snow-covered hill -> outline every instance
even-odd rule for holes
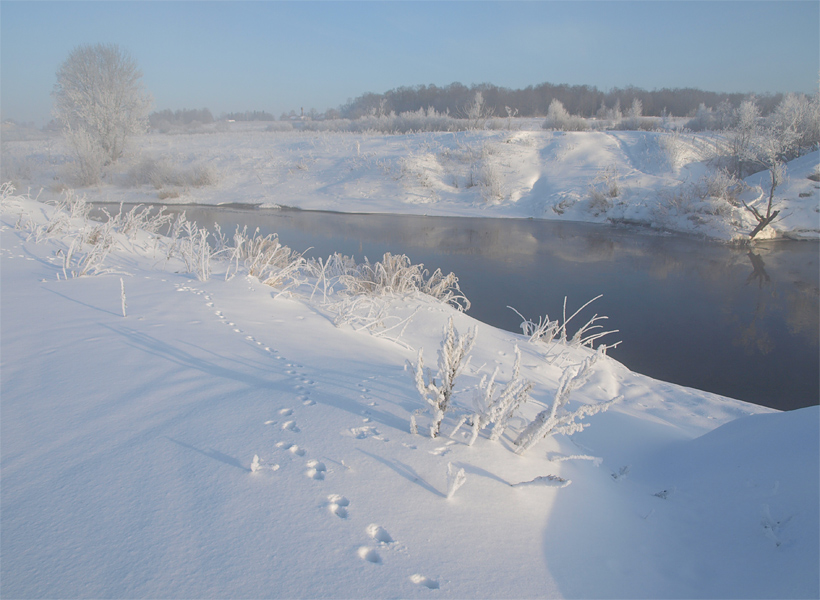
[[[818,597],[819,414],[817,407],[785,413],[649,379],[601,355],[586,381],[571,393],[568,411],[621,397],[609,410],[583,419],[590,427],[571,436],[548,436],[523,455],[516,454],[515,437],[536,414],[551,404],[562,379],[595,353],[587,347],[537,342],[481,324],[462,312],[418,293],[378,297],[369,306],[381,310],[382,327],[333,326],[341,299],[314,277],[283,295],[242,270],[226,280],[231,263],[214,261],[211,279],[198,281],[163,239],[144,232],[117,231],[102,274],[71,278],[71,270],[94,246],[71,247],[78,234],[99,244],[92,225],[79,218],[55,218],[54,208],[19,197],[5,197],[0,228],[2,379],[0,411],[0,584],[3,597],[524,598],[535,597]],[[470,364],[455,382],[455,410],[445,416],[442,437],[425,436],[430,413],[419,414],[420,434],[410,434],[411,416],[425,405],[412,378],[419,348],[432,368],[449,318],[461,334],[478,329]],[[460,413],[473,410],[472,399],[481,379],[497,369],[499,386],[512,379],[516,345],[521,351],[521,376],[534,384],[530,396],[498,442],[483,432],[471,447],[466,426],[450,437]],[[228,141],[242,138],[200,136],[192,145],[221,139],[212,156],[197,156],[225,166],[220,185],[190,192],[200,201],[234,201],[256,189],[268,201],[284,200],[273,180],[273,164],[258,141],[232,155]],[[314,163],[304,171],[277,171],[292,192],[307,184],[296,204],[314,197],[351,199],[325,191],[344,182],[328,181]],[[533,156],[543,152],[574,152],[563,136],[520,134],[536,142],[514,145],[533,185],[544,176]],[[148,199],[155,191],[105,186],[93,194]],[[471,200],[482,211],[512,214],[526,203],[522,197],[490,206]],[[384,138],[361,138],[359,159],[349,152],[338,162],[368,160],[366,142],[387,146]],[[456,211],[458,193],[422,206]],[[448,473],[463,469],[466,480],[449,498]],[[622,152],[624,141],[612,135],[604,152]],[[243,160],[270,168],[227,169]],[[404,183],[386,177],[377,180],[398,190]],[[385,328],[410,316],[404,330]],[[315,162],[337,160],[323,149]],[[358,190],[370,179],[350,177]]]

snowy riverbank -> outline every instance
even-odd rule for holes
[[[468,315],[418,292],[357,301],[305,271],[297,279],[273,278],[273,288],[248,275],[246,263],[212,260],[207,281],[170,241],[142,231],[113,230],[101,274],[77,277],[106,232],[78,217],[57,218],[53,208],[18,196],[3,199],[0,239],[2,274],[2,498],[2,591],[4,597],[818,597],[819,408],[784,413],[642,377],[603,355],[570,396],[567,411],[621,397],[608,411],[586,417],[581,433],[546,437],[523,455],[516,454],[515,438],[552,401],[559,387],[595,351],[576,345],[537,342],[478,323]],[[411,415],[424,407],[411,374],[420,348],[432,368],[449,318],[462,335],[477,327],[471,363],[455,381],[455,410],[445,416],[441,438],[424,436],[431,412],[418,416],[421,435],[410,434]],[[512,379],[516,345],[521,350],[521,377],[532,383],[531,396],[496,443],[483,431],[471,447],[466,426],[450,438],[459,414],[471,410],[475,388],[498,367],[499,387]],[[251,184],[224,179],[214,188],[201,188],[200,201],[228,201],[226,188],[245,198]],[[449,499],[448,468],[467,477]],[[120,192],[126,198],[157,193],[142,188]],[[513,211],[521,203],[510,202],[481,211]],[[291,190],[299,189],[297,168]]]
[[[756,222],[741,200],[764,211],[769,189],[767,171],[745,178],[742,190],[721,174],[719,157],[727,144],[721,134],[630,131],[557,132],[540,130],[540,121],[521,120],[513,131],[465,131],[453,133],[420,133],[399,135],[265,130],[266,124],[234,123],[226,130],[173,135],[154,133],[134,138],[130,153],[107,173],[101,185],[80,190],[90,201],[156,204],[245,204],[349,212],[533,218],[601,222],[623,222],[728,240],[747,239]],[[21,132],[4,131],[4,178],[14,181],[16,187],[48,200],[57,198],[66,187],[72,187],[71,162],[61,137],[27,140]],[[816,151],[787,164],[785,182],[775,190],[775,205],[781,215],[757,237],[819,238],[820,234],[820,183],[808,177],[817,177],[820,154]]]

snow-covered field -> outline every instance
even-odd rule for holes
[[[100,274],[71,277],[107,238],[82,218],[58,218],[53,206],[5,195],[0,225],[2,388],[0,423],[0,596],[11,597],[330,597],[334,598],[727,597],[807,598],[820,596],[820,488],[819,407],[784,413],[643,377],[602,355],[570,395],[564,412],[621,398],[607,410],[584,418],[589,427],[573,435],[550,435],[521,455],[514,439],[595,351],[575,344],[537,342],[478,323],[468,315],[420,293],[351,298],[305,270],[285,294],[248,274],[244,264],[213,260],[210,279],[194,277],[168,239],[119,227]],[[245,132],[181,137],[149,136],[139,141],[140,150],[187,169],[200,163],[219,172],[217,185],[180,190],[179,202],[258,202],[344,210],[589,218],[588,186],[608,164],[615,164],[624,197],[637,201],[621,209],[625,218],[652,214],[649,197],[669,181],[696,177],[696,167],[654,167],[653,134],[558,134],[538,132],[409,136],[313,136]],[[431,411],[418,415],[419,434],[410,433],[411,416],[425,406],[412,376],[420,348],[432,371],[450,317],[461,336],[478,329],[470,363],[455,381],[454,409],[445,416],[440,438],[426,436]],[[497,367],[499,388],[512,379],[517,346],[521,354],[520,376],[532,383],[530,396],[497,442],[485,428],[472,446],[468,426],[450,436],[461,413],[472,412],[475,389]],[[809,190],[810,199],[788,205],[801,230],[817,234],[817,191],[795,175],[813,166],[791,165],[791,189]],[[86,192],[90,199],[156,203],[157,188],[110,183]],[[468,165],[498,163],[504,198],[482,198],[482,186],[464,188]],[[60,169],[55,152],[33,161],[29,181],[51,181]],[[708,219],[694,231],[723,234],[740,231]],[[363,311],[382,311],[378,319],[355,319]],[[466,477],[456,490],[447,476]]]
[[[280,205],[305,209],[356,212],[559,219],[600,222],[627,222],[727,240],[746,239],[756,223],[751,213],[742,207],[741,199],[764,210],[768,194],[768,172],[747,177],[744,189],[728,188],[720,173],[718,156],[725,154],[725,140],[720,134],[629,131],[558,132],[541,130],[539,120],[514,121],[512,130],[397,135],[295,131],[266,131],[267,123],[220,123],[221,128],[176,135],[154,133],[134,138],[128,157],[105,175],[102,185],[81,191],[92,201],[158,204],[178,203]],[[3,178],[43,199],[53,199],[72,184],[70,159],[61,139],[4,125]],[[758,238],[778,236],[820,238],[820,183],[807,177],[817,173],[820,153],[813,152],[787,164],[785,182],[775,191],[775,207],[781,214]]]

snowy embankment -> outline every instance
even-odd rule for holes
[[[769,189],[768,172],[751,175],[739,186],[721,171],[727,143],[721,134],[627,131],[566,132],[522,129],[510,131],[466,131],[451,133],[380,134],[264,131],[264,124],[233,124],[234,130],[172,135],[155,133],[135,138],[130,154],[105,175],[102,185],[82,190],[90,201],[156,204],[243,204],[347,212],[556,219],[599,222],[622,222],[706,236],[722,240],[746,239],[757,223],[742,201],[764,211]],[[56,199],[64,188],[72,187],[71,160],[61,138],[8,142],[14,135],[6,134],[4,144],[4,178],[44,199]],[[816,151],[787,164],[785,182],[775,190],[775,208],[781,211],[777,220],[757,237],[820,238],[820,184],[817,180],[820,154]],[[533,123],[521,121],[520,127],[533,127]]]
[[[56,213],[54,208],[19,197],[5,197],[2,206],[2,367],[0,561],[3,597],[818,597],[818,419],[818,407],[784,413],[646,378],[601,355],[573,391],[559,415],[621,397],[612,407],[580,421],[590,426],[574,435],[548,435],[522,455],[515,452],[518,436],[595,351],[579,344],[535,341],[478,323],[465,313],[421,293],[350,297],[329,270],[263,271],[273,288],[248,275],[248,262],[211,261],[211,278],[199,281],[196,247],[182,234],[173,241],[119,224],[114,230]],[[454,409],[445,415],[440,438],[426,436],[431,412],[417,415],[420,434],[409,433],[412,414],[425,407],[412,376],[419,348],[435,372],[436,356],[449,318],[462,336],[478,328],[471,361],[455,381]],[[469,426],[449,437],[461,413],[472,414],[475,389],[498,368],[496,383],[501,388],[512,379],[517,346],[521,352],[520,377],[532,384],[529,396],[497,442],[485,428],[472,446]],[[102,263],[93,263],[100,243],[110,249]],[[457,490],[448,476],[462,472],[466,478]],[[86,268],[96,276],[72,276]]]

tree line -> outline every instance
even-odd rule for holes
[[[432,107],[436,112],[459,116],[472,104],[476,92],[481,92],[486,106],[495,116],[506,116],[508,107],[520,117],[542,117],[546,115],[553,100],[558,100],[569,113],[583,117],[595,117],[603,109],[619,107],[629,108],[637,100],[642,104],[644,116],[694,116],[700,106],[715,107],[727,102],[735,109],[752,95],[744,93],[720,93],[691,88],[667,88],[649,91],[631,86],[603,91],[594,86],[544,83],[520,89],[510,89],[487,83],[467,86],[457,82],[441,87],[433,85],[402,86],[380,94],[366,93],[349,101],[338,109],[341,117],[355,119],[365,115],[411,112]],[[769,114],[782,101],[783,93],[756,95],[757,104],[763,115]]]

